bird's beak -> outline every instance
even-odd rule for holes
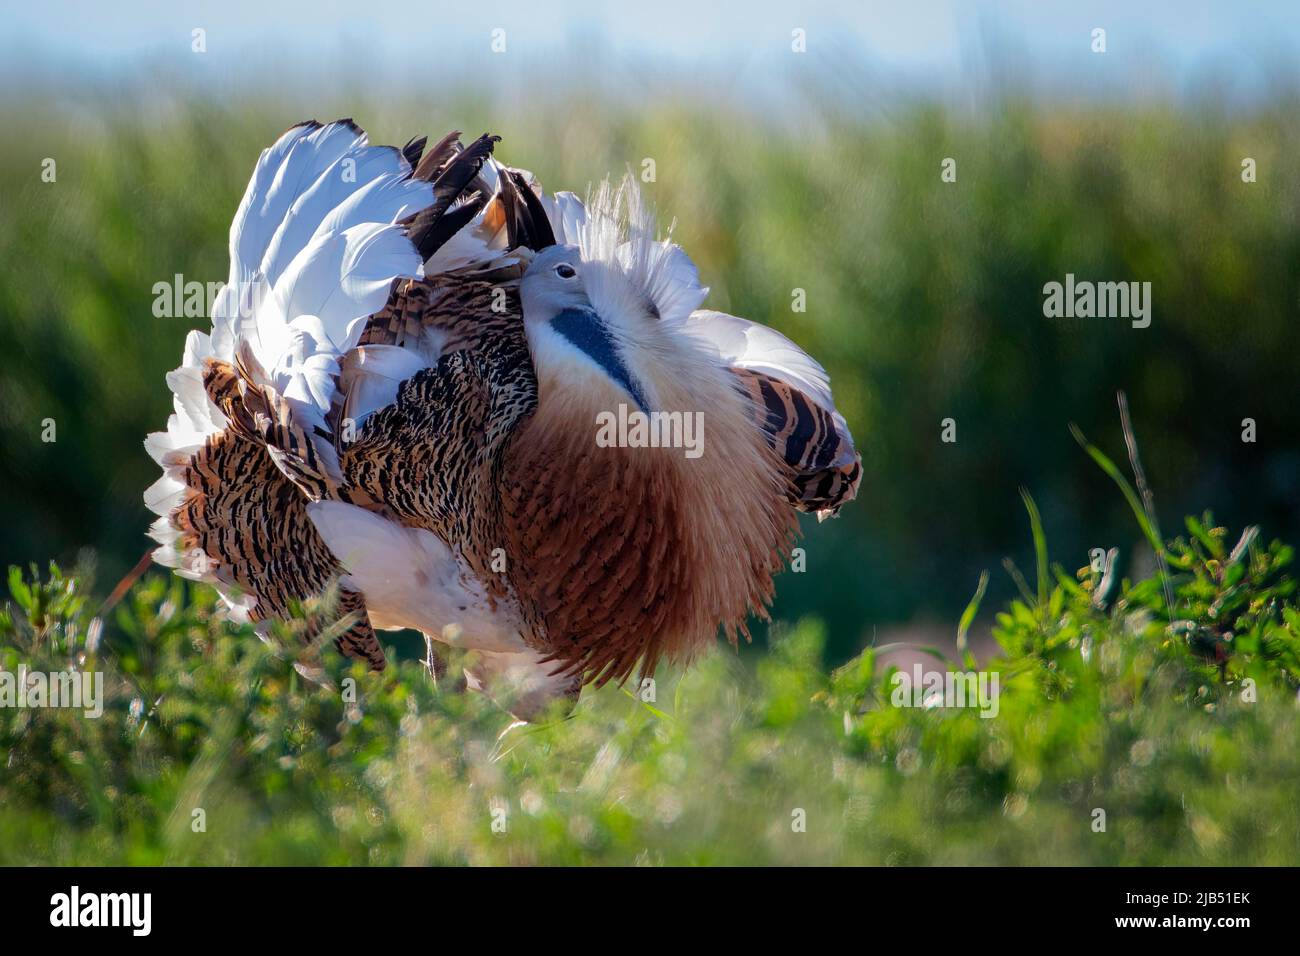
[[[628,369],[608,328],[596,312],[588,309],[564,309],[550,321],[553,328],[596,362],[610,378],[627,391],[641,411],[648,414],[649,408],[643,392]]]

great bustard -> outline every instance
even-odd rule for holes
[[[733,642],[751,613],[763,615],[797,530],[795,511],[831,514],[856,494],[861,464],[821,366],[784,336],[765,326],[699,308],[707,294],[688,255],[657,233],[633,179],[599,188],[587,206],[570,193],[545,194],[529,173],[500,165],[491,155],[497,137],[483,136],[465,148],[454,133],[426,151],[424,139],[400,149],[373,146],[351,121],[295,125],[262,154],[231,228],[231,276],[214,305],[212,332],[190,332],[182,366],[168,375],[176,412],[145,444],[165,473],[147,492],[159,562],[218,588],[236,619],[264,621],[340,582],[340,610],[352,623],[335,643],[378,670],[386,663],[374,629],[416,628],[432,639],[475,651],[466,678],[523,717],[592,681],[619,680],[664,658],[686,660],[724,631]],[[672,446],[696,424],[692,448]]]

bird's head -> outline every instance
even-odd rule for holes
[[[570,381],[592,376],[604,376],[644,412],[652,409],[638,368],[636,325],[650,320],[625,296],[621,302],[599,294],[619,284],[620,275],[605,262],[584,260],[577,244],[551,246],[534,258],[521,283],[521,298],[536,362],[540,372],[556,371]]]
[[[549,321],[556,314],[568,309],[591,309],[591,304],[586,291],[581,250],[575,245],[552,245],[544,249],[533,257],[521,283],[521,294],[528,317],[535,321]]]
[[[604,183],[586,207],[569,193],[555,196],[552,217],[558,243],[534,256],[522,280],[520,292],[526,328],[539,378],[576,386],[615,387],[615,397],[646,412],[661,410],[665,378],[682,372],[677,352],[690,346],[673,331],[707,295],[689,258],[672,242],[655,240],[653,218],[643,206],[631,178],[616,188]]]

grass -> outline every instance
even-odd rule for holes
[[[10,569],[11,600],[0,618],[0,666],[9,671],[104,671],[108,701],[99,720],[66,710],[0,708],[0,745],[7,770],[0,778],[0,864],[1292,864],[1300,851],[1297,802],[1300,665],[1300,616],[1289,545],[1263,543],[1255,527],[1235,539],[1208,514],[1186,520],[1187,535],[1158,544],[1163,571],[1134,581],[1119,575],[1115,560],[1071,573],[1050,561],[1038,508],[1025,493],[1037,565],[1032,587],[1012,565],[1023,594],[998,611],[991,631],[1001,650],[981,663],[965,644],[988,581],[985,575],[957,627],[955,669],[978,667],[999,675],[998,714],[985,719],[977,709],[894,705],[895,671],[884,648],[869,648],[844,666],[826,670],[824,627],[810,618],[785,629],[754,664],[720,649],[687,674],[661,668],[655,685],[587,691],[572,717],[519,726],[479,696],[437,689],[413,660],[374,676],[328,652],[325,685],[303,680],[295,666],[293,621],[264,641],[223,621],[208,589],[154,574],[135,586],[109,612],[91,607],[76,576]],[[1129,494],[1133,490],[1101,450],[1087,447]]]

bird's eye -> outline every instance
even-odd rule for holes
[[[555,267],[555,272],[561,279],[573,279],[576,275],[576,270],[570,265],[566,263],[561,263]]]

